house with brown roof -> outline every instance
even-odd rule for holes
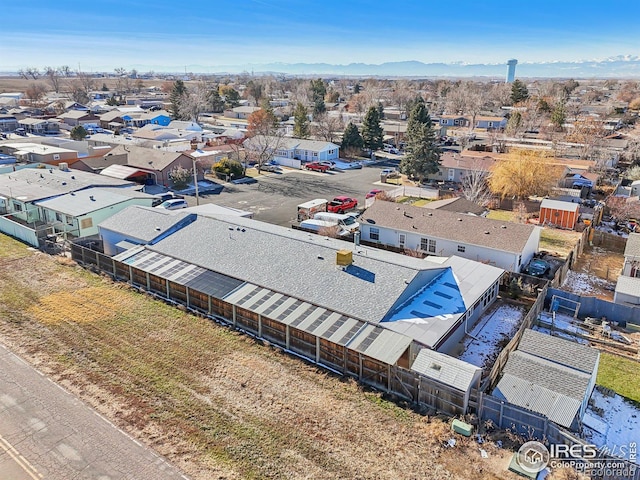
[[[496,159],[489,155],[481,156],[475,156],[463,155],[459,153],[445,152],[440,157],[441,162],[437,172],[428,176],[429,180],[445,181],[462,182],[464,178],[472,172],[479,171],[488,173],[496,163]]]
[[[416,251],[429,255],[445,257],[454,255],[495,266],[508,271],[519,272],[522,266],[527,264],[538,250],[541,228],[537,226],[507,222],[438,209],[434,210],[390,202],[376,201],[363,214],[360,221],[361,241]]]
[[[73,127],[78,125],[82,125],[90,123],[96,123],[100,121],[99,117],[92,113],[84,110],[70,110],[62,114],[57,117],[61,122],[69,126]]]
[[[154,148],[147,148],[130,145],[118,145],[107,155],[123,156],[127,158],[126,166],[136,170],[147,172],[152,176],[156,184],[171,187],[173,183],[169,174],[175,168],[180,167],[190,171],[193,169],[194,159],[183,152],[172,152]],[[197,168],[197,175],[199,180],[205,179],[201,168]]]

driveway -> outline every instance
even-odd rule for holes
[[[387,188],[375,183],[380,181],[380,169],[397,165],[398,161],[386,160],[354,170],[337,170],[324,173],[303,170],[285,169],[281,172],[263,174],[258,177],[258,183],[243,185],[226,184],[219,194],[200,196],[200,204],[212,203],[254,212],[254,219],[284,226],[290,226],[296,222],[297,205],[316,198],[324,198],[329,200],[338,195],[354,196],[358,201],[359,207],[364,206],[365,195],[374,188]],[[188,200],[190,205],[195,205],[195,199],[191,197]],[[394,189],[396,185],[389,185],[387,189]]]
[[[98,479],[102,480],[135,479],[179,480],[187,477],[149,448],[142,445],[117,428],[85,404],[40,373],[0,344],[0,478],[16,480],[39,480]]]

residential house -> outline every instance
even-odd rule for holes
[[[624,254],[624,263],[621,275],[640,278],[640,233],[630,233],[627,239]]]
[[[28,117],[18,121],[19,127],[23,128],[28,133],[39,135],[54,135],[59,133],[60,128],[60,124],[58,121],[51,119],[44,119]]]
[[[195,164],[195,159],[188,155],[182,152],[174,152],[153,148],[147,148],[136,146],[124,146],[120,145],[115,147],[108,155],[123,156],[127,158],[127,162],[126,166],[141,172],[145,172],[154,178],[149,182],[168,187],[174,185],[169,175],[173,169],[179,167],[192,171]],[[202,169],[196,167],[198,180],[202,180],[204,176]],[[131,175],[131,171],[126,171],[127,176]]]
[[[99,115],[99,124],[101,128],[111,130],[115,130],[125,125],[125,121],[122,117],[122,112],[116,109]]]
[[[470,121],[466,117],[458,115],[443,115],[439,116],[440,126],[451,127],[457,127],[455,128],[467,127],[470,125]]]
[[[247,119],[253,113],[261,109],[260,107],[244,106],[239,106],[232,109],[224,110],[224,116],[228,118],[237,119]]]
[[[262,136],[250,137],[242,143],[248,151],[266,145],[270,144],[278,146],[277,151],[273,152],[274,159],[280,163],[285,164],[287,160],[298,160],[297,165],[299,168],[301,162],[322,161],[326,161],[339,159],[339,146],[331,142],[315,140],[309,140],[285,137],[278,140],[265,140]]]
[[[155,199],[153,195],[146,194],[133,189],[98,187],[93,187],[72,192],[54,197],[33,202],[39,210],[40,220],[51,226],[53,232],[63,234],[65,238],[74,237],[86,237],[98,234],[98,224],[120,211],[132,205],[137,205],[150,207]]]
[[[198,123],[190,121],[172,120],[167,126],[174,129],[183,130],[194,132],[202,133],[203,131],[202,127]]]
[[[0,132],[12,132],[19,127],[18,121],[14,115],[0,114]]]
[[[508,119],[504,117],[494,116],[476,116],[475,121],[474,128],[492,130],[502,130],[507,126]]]
[[[99,122],[100,118],[93,113],[85,110],[70,110],[62,114],[57,117],[61,122],[70,127],[74,127],[80,125],[82,125]]]
[[[576,202],[570,202],[558,200],[554,200],[546,198],[542,202],[540,206],[539,225],[548,225],[571,230],[575,229],[579,216],[580,204],[580,200],[576,198]]]
[[[10,173],[0,174],[0,231],[6,234],[14,236],[35,247],[39,247],[42,239],[50,231],[52,226],[47,223],[48,219],[41,216],[42,211],[35,203],[42,200],[50,199],[73,192],[77,192],[92,187],[133,187],[134,183],[93,174],[81,171],[68,169],[63,165],[58,168],[53,167],[45,168],[23,168]]]
[[[39,163],[45,163],[55,165],[61,162],[72,163],[78,158],[78,151],[64,148],[28,142],[20,143],[5,143],[0,145],[0,153],[9,154],[15,156],[20,162]]]
[[[362,241],[374,243],[406,250],[417,251],[427,255],[446,256],[455,255],[498,267],[508,271],[519,272],[522,266],[527,264],[538,249],[541,228],[533,225],[511,223],[436,209],[432,210],[414,206],[376,200],[362,215],[360,225]]]
[[[600,354],[597,349],[558,337],[549,335],[528,329],[524,333],[517,349],[509,355],[500,380],[494,390],[493,395],[510,403],[541,414],[560,426],[576,431],[580,429],[595,383],[599,365]]]
[[[468,320],[466,307],[478,304],[474,313],[487,307],[496,296],[503,270],[459,257],[418,259],[380,250],[344,250],[344,241],[320,237],[238,216],[200,216],[179,228],[169,219],[146,219],[148,209],[131,207],[101,224],[109,233],[102,236],[106,249],[130,247],[112,258],[117,271],[132,273],[131,282],[165,296],[176,288],[191,308],[197,309],[336,371],[345,372],[344,358],[363,366],[373,374],[364,376],[372,383],[388,391],[389,367],[409,369],[434,381],[422,383],[422,388],[442,388],[438,397],[448,399],[452,388],[464,397],[462,412],[466,409],[470,389],[476,387],[480,376],[479,369],[445,355],[429,352],[421,353],[425,346],[445,346],[464,335]],[[133,238],[141,244],[132,248],[122,242],[135,243]],[[216,247],[216,255],[211,255],[211,245]],[[172,233],[163,235],[166,229],[176,229]]]
[[[441,162],[436,173],[428,175],[427,179],[441,181],[447,181],[460,183],[469,175],[479,173],[483,175],[488,174],[496,163],[496,161],[493,157],[488,155],[482,156],[473,156],[450,152],[444,152],[440,158]]]

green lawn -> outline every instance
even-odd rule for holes
[[[611,389],[623,396],[636,402],[640,403],[640,363],[632,360],[608,353],[601,352],[599,368],[597,378],[597,384]]]

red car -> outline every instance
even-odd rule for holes
[[[378,189],[374,189],[372,190],[366,194],[365,198],[368,199],[374,197],[379,193],[385,192],[383,191],[385,190]]]
[[[345,196],[337,196],[329,203],[327,208],[328,212],[337,213],[342,214],[349,210],[356,208],[358,204],[357,200],[353,198]]]
[[[305,165],[306,170],[311,170],[316,171],[325,172],[329,170],[329,166],[315,162],[310,162]]]

